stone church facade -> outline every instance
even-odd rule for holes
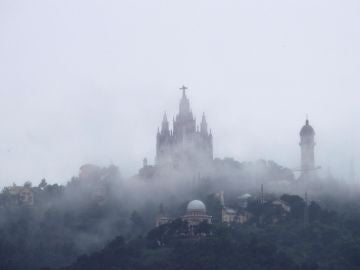
[[[165,112],[161,126],[156,137],[156,165],[170,165],[177,168],[183,164],[190,164],[197,166],[201,163],[205,163],[213,160],[213,137],[210,129],[209,132],[205,114],[203,114],[200,125],[198,125],[190,107],[190,102],[186,94],[186,87],[181,87],[182,93],[182,97],[179,106],[179,112],[173,120],[172,126],[171,128]]]

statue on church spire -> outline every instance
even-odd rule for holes
[[[183,98],[186,97],[186,90],[189,88],[183,85],[181,88],[178,89],[182,90],[183,96]]]
[[[182,97],[180,103],[179,110],[179,114],[183,116],[189,115],[191,113],[190,108],[190,104],[189,100],[186,95],[186,91],[188,88],[184,86],[183,86],[179,89],[182,90]]]

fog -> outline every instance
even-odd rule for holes
[[[124,176],[136,174],[144,156],[152,163],[155,155],[155,135],[165,110],[170,118],[177,112],[181,85],[187,85],[192,109],[198,120],[204,111],[214,136],[214,157],[232,157],[240,161],[268,159],[289,168],[299,168],[299,132],[307,113],[316,133],[316,161],[326,175],[328,171],[340,178],[349,178],[351,159],[360,173],[359,141],[360,129],[358,123],[360,108],[358,104],[360,45],[360,3],[356,1],[219,1],[50,1],[0,1],[0,181],[0,186],[32,180],[36,183],[44,177],[50,182],[64,183],[78,173],[78,168],[85,163],[94,163],[102,166],[117,165]]]

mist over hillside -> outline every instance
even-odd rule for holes
[[[268,222],[274,226],[272,220],[278,219],[276,212],[264,212],[263,223],[258,224],[256,220],[257,203],[263,200],[272,203],[281,198],[284,193],[296,196],[303,202],[305,198],[325,211],[336,211],[339,220],[346,219],[355,219],[360,216],[358,186],[346,185],[336,178],[320,178],[298,179],[290,169],[281,166],[272,161],[261,160],[254,162],[240,162],[233,159],[220,159],[216,158],[200,167],[185,162],[177,165],[164,164],[151,166],[145,163],[137,175],[130,178],[124,178],[116,166],[103,167],[87,164],[81,167],[78,176],[72,178],[66,185],[48,184],[44,178],[37,186],[28,182],[23,185],[16,185],[5,188],[0,195],[0,234],[1,260],[3,269],[39,269],[44,266],[54,268],[63,267],[72,263],[85,254],[96,254],[116,237],[121,236],[125,244],[130,243],[139,237],[144,237],[155,228],[161,208],[172,221],[184,216],[188,202],[197,199],[204,201],[213,224],[223,225],[220,194],[225,194],[224,205],[251,213],[252,218],[243,225],[234,226],[266,227]],[[291,215],[276,221],[278,227],[290,221],[301,227],[304,222],[304,209],[291,208]],[[248,193],[250,206],[239,206],[239,198]],[[318,212],[313,212],[313,222],[320,218]],[[298,211],[295,220],[291,221],[294,211]]]
[[[254,1],[228,0],[137,1],[129,0],[112,1],[72,0],[53,1],[0,0],[0,270],[304,270],[360,270],[360,131],[359,120],[360,58],[360,2],[353,0]]]
[[[88,163],[80,167],[79,174],[65,184],[51,183],[44,179],[34,186],[29,180],[22,185],[15,184],[5,187],[0,195],[0,266],[4,269],[78,269],[101,269],[107,267],[118,269],[154,269],[160,265],[172,270],[177,265],[183,265],[184,269],[207,269],[208,265],[217,269],[208,252],[212,252],[211,243],[215,244],[217,248],[238,245],[241,250],[249,246],[253,248],[249,262],[254,267],[264,267],[263,263],[257,264],[257,255],[264,245],[275,252],[262,254],[272,262],[267,268],[275,270],[279,262],[289,269],[329,269],[328,254],[341,247],[349,244],[348,254],[358,254],[358,233],[356,229],[360,215],[359,185],[354,171],[347,182],[332,176],[329,171],[326,176],[317,164],[317,133],[307,117],[299,133],[299,167],[288,168],[271,160],[239,161],[233,158],[218,158],[213,154],[219,142],[212,131],[204,112],[199,122],[193,114],[187,92],[187,87],[183,86],[178,110],[171,124],[165,112],[156,136],[154,162],[150,163],[144,158],[142,167],[131,177],[123,176],[119,168],[113,165],[104,167]],[[286,237],[282,238],[273,246],[258,239],[262,234],[305,235],[305,239],[297,238],[301,243],[286,244]],[[191,262],[187,264],[174,254],[186,252],[188,243],[203,246],[206,252],[195,258],[184,255]],[[314,245],[319,245],[322,240],[310,238],[317,230],[321,231],[322,239],[331,243],[319,252],[324,255],[316,257],[311,255]],[[352,255],[343,260],[349,268],[334,269],[351,269],[359,264]],[[333,260],[333,264],[342,263],[338,253]],[[344,236],[323,238],[331,232]],[[218,260],[227,260],[227,254],[220,254]],[[304,253],[301,258],[291,250]],[[166,252],[163,258],[156,252]],[[233,239],[223,240],[224,234]],[[234,269],[231,262],[226,269]],[[239,240],[245,236],[247,240]],[[207,261],[200,263],[198,259]]]

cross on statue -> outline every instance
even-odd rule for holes
[[[185,91],[189,88],[183,85],[181,88],[178,88],[183,91],[183,95],[185,96]]]

